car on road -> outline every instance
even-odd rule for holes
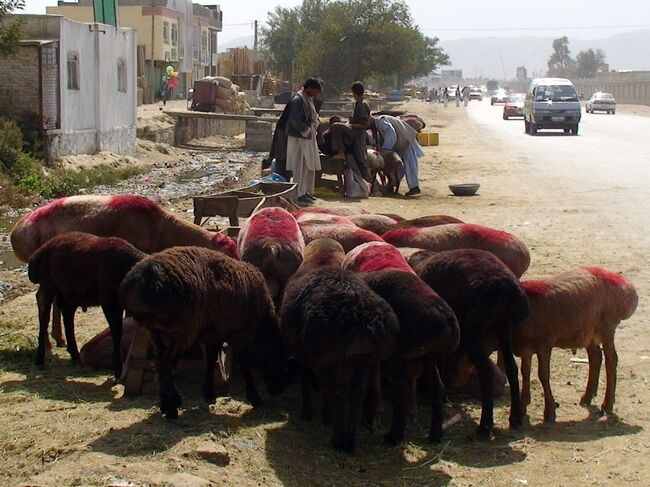
[[[506,99],[504,104],[503,115],[503,119],[507,120],[511,117],[523,117],[523,111],[525,99],[526,95],[522,93],[511,93]]]
[[[469,96],[470,100],[475,100],[482,101],[483,95],[482,90],[478,87],[474,86],[470,86],[469,89]]]
[[[609,114],[615,114],[616,110],[616,102],[614,96],[608,93],[596,92],[589,99],[586,103],[586,113],[593,113],[596,111],[601,111],[605,112]]]
[[[574,86],[570,80],[559,78],[539,78],[533,80],[527,93],[524,105],[524,112],[525,132],[533,136],[541,129],[563,129],[565,133],[578,134],[578,129],[581,118],[581,106],[578,95]]]
[[[503,89],[497,89],[491,96],[491,105],[494,105],[500,103],[505,103],[505,101],[508,95],[507,91]]]
[[[391,102],[398,102],[403,100],[404,96],[400,90],[392,90],[388,92],[387,97],[388,101]]]

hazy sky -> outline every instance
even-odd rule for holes
[[[417,23],[426,35],[435,35],[444,40],[472,37],[495,36],[567,36],[586,39],[604,38],[619,32],[641,28],[650,27],[650,10],[646,0],[545,0],[541,2],[514,0],[464,0],[456,1],[406,0]],[[221,36],[221,42],[252,34],[251,25],[232,25],[249,23],[256,19],[261,21],[265,20],[267,11],[275,5],[290,6],[299,4],[300,0],[198,0],[204,4],[219,3],[224,13],[224,30]],[[27,0],[26,13],[44,13],[46,5],[56,5],[56,0]]]

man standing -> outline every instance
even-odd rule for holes
[[[391,150],[398,153],[404,164],[399,175],[400,181],[405,175],[409,189],[405,196],[413,196],[421,193],[418,180],[418,158],[424,155],[422,149],[417,140],[417,132],[412,127],[402,120],[393,116],[383,115],[373,119],[372,123],[376,129],[379,137],[378,147],[383,150]]]
[[[302,89],[290,101],[287,124],[287,169],[293,173],[293,181],[297,184],[298,202],[304,204],[313,203],[316,199],[313,195],[315,184],[315,172],[321,169],[319,151],[317,143],[317,134],[319,122],[318,116],[314,102],[314,98],[320,94],[322,90],[321,82],[314,78],[309,78],[304,84]]]
[[[470,99],[470,89],[468,85],[465,85],[462,92],[463,96],[463,99],[464,107],[467,107]]]
[[[370,125],[370,108],[368,104],[364,99],[365,88],[361,82],[355,82],[351,87],[352,94],[355,101],[354,111],[349,125],[339,123],[333,125],[331,129],[332,139],[332,147],[336,152],[333,159],[345,159],[346,147],[352,147],[352,154],[357,162],[361,175],[366,181],[370,182],[371,177],[366,158],[367,154],[366,137],[366,132]]]
[[[455,98],[455,102],[457,108],[459,105],[461,94],[460,89],[460,85],[457,85],[456,87]]]
[[[446,109],[448,105],[449,93],[448,88],[446,85],[443,89],[442,94],[444,106]]]

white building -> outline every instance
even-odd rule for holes
[[[72,154],[91,154],[101,151],[108,151],[120,154],[131,154],[136,152],[136,63],[137,33],[134,29],[118,28],[105,24],[73,22],[58,15],[20,15],[25,22],[25,36],[17,53],[0,63],[0,75],[4,83],[0,91],[0,110],[17,115],[27,112],[36,113],[47,144],[48,159]]]

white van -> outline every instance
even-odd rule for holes
[[[565,133],[578,134],[578,128],[581,117],[581,106],[578,95],[574,86],[570,80],[558,78],[539,78],[533,80],[527,94],[524,106],[524,112],[525,132],[534,136],[540,129],[563,129]]]

